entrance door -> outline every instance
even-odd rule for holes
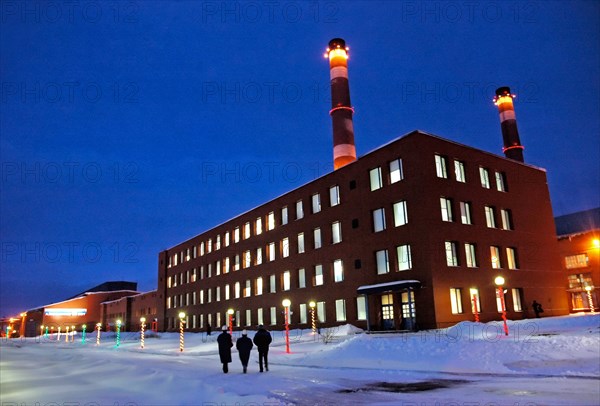
[[[381,297],[381,306],[382,322],[382,326],[384,330],[390,330],[395,329],[394,319],[393,300],[393,294],[383,294]]]
[[[402,322],[402,329],[407,330],[414,330],[416,322],[416,315],[414,303],[414,293],[412,289],[401,293]]]

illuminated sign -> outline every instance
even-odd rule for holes
[[[50,309],[45,309],[45,315],[50,316],[82,316],[86,315],[88,309],[84,308],[48,308]]]

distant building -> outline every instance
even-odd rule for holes
[[[114,330],[115,320],[121,320],[123,331],[136,331],[140,329],[141,324],[140,320],[143,316],[146,320],[147,329],[156,328],[157,318],[157,295],[156,290],[129,296],[122,297],[118,299],[107,301],[102,303],[102,323]]]
[[[567,290],[569,297],[570,312],[591,311],[593,306],[595,310],[599,311],[598,290],[600,286],[600,261],[599,257],[600,247],[600,208],[591,209],[557,217],[555,220],[562,266],[567,278]]]
[[[509,319],[518,319],[534,316],[529,306],[534,299],[543,305],[546,315],[566,315],[568,309],[545,170],[418,131],[414,131],[326,175],[160,253],[158,260],[158,316],[160,329],[177,330],[179,312],[185,312],[189,329],[197,331],[224,324],[228,308],[234,309],[234,322],[237,327],[250,327],[259,324],[281,329],[283,322],[282,299],[291,299],[292,328],[311,328],[310,301],[316,302],[316,315],[322,327],[348,323],[374,330],[404,330],[443,327],[465,320],[473,320],[476,306],[482,321],[499,320],[499,303],[494,278],[499,275],[505,278],[506,305]]]

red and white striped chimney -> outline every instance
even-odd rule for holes
[[[333,141],[334,169],[336,170],[356,160],[356,150],[354,140],[354,134],[352,117],[355,110],[351,107],[349,87],[347,62],[349,49],[346,45],[344,40],[340,38],[335,38],[331,40],[324,56],[329,59],[330,69],[332,109],[329,111],[332,118],[333,134]]]
[[[515,95],[510,93],[510,87],[501,87],[496,90],[496,95],[494,98],[494,102],[498,107],[500,116],[501,128],[503,139],[503,151],[506,157],[517,161],[524,162],[523,151],[524,148],[521,144],[518,132],[513,102]]]

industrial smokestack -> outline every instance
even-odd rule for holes
[[[523,151],[524,147],[521,145],[517,127],[513,103],[513,99],[516,95],[510,94],[510,87],[501,87],[496,90],[496,95],[494,98],[494,102],[498,107],[500,116],[501,128],[503,139],[503,151],[506,157],[517,161],[524,162]]]
[[[354,140],[354,134],[352,117],[355,110],[351,107],[348,77],[347,61],[349,48],[346,45],[344,40],[339,38],[334,38],[329,42],[329,46],[324,56],[329,59],[330,69],[332,109],[329,111],[332,118],[334,154],[334,169],[336,170],[356,160],[356,150]]]

